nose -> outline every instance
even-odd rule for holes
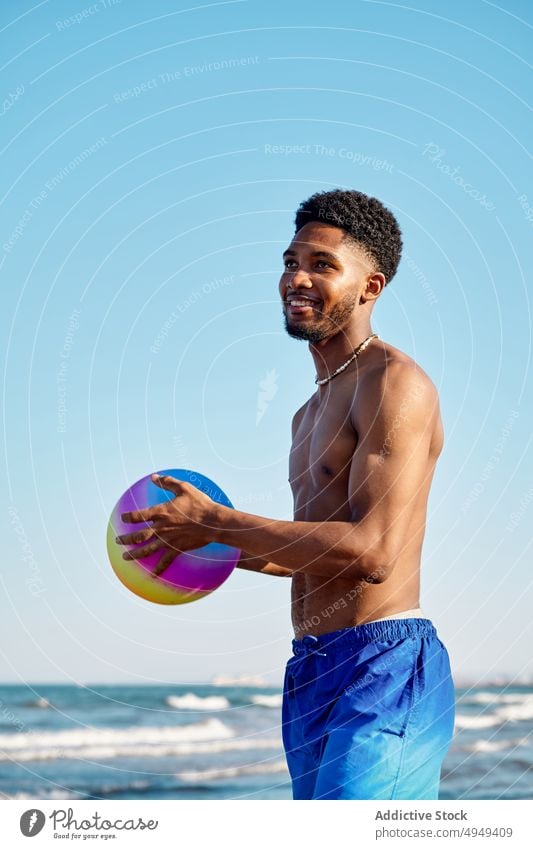
[[[287,285],[287,289],[309,288],[313,285],[311,281],[306,273],[300,269],[298,269],[290,276]]]

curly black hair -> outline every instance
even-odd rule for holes
[[[362,248],[377,265],[377,270],[384,274],[387,285],[396,273],[400,260],[402,248],[401,230],[395,216],[377,199],[355,190],[346,190],[336,189],[331,191],[317,192],[300,204],[295,217],[296,233],[306,224],[314,221],[338,227],[346,232],[346,237]]]

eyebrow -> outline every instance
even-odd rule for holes
[[[340,262],[340,258],[336,255],[332,253],[325,251],[313,251],[311,254],[312,257],[321,257],[332,260],[334,262]],[[283,257],[290,256],[296,256],[297,252],[291,249],[287,249],[283,254]]]

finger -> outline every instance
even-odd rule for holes
[[[164,505],[156,505],[145,509],[129,512],[121,513],[121,520],[126,523],[132,523],[143,522],[161,519],[164,514]]]
[[[146,542],[154,536],[154,528],[147,528],[147,529],[136,531],[132,533],[124,534],[120,535],[115,538],[116,543],[122,545],[134,544]]]
[[[175,558],[178,552],[174,549],[163,554],[159,562],[153,571],[152,576],[156,578],[160,576],[168,568]]]
[[[176,495],[182,494],[184,489],[182,482],[168,475],[161,476],[157,474],[153,474],[151,477],[153,483],[154,483],[161,488],[171,491]]]
[[[165,547],[165,543],[159,539],[139,547],[135,549],[126,551],[122,556],[124,560],[136,560],[149,555],[160,549]]]

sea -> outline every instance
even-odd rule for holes
[[[0,799],[291,799],[290,783],[282,747],[280,723],[281,689],[259,684],[208,684],[155,686],[67,685],[0,686]],[[456,725],[454,738],[442,769],[441,799],[533,799],[533,687],[491,686],[458,689],[456,695]]]

